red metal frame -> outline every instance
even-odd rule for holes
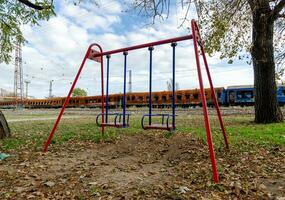
[[[220,110],[219,103],[218,103],[215,91],[211,77],[210,73],[209,68],[205,54],[205,51],[203,46],[201,44],[201,50],[204,63],[206,69],[207,75],[209,82],[214,103],[217,113],[220,125],[223,135],[225,144],[227,149],[229,148],[228,140],[227,137],[226,133],[225,128],[222,117]]]
[[[160,45],[170,43],[193,39],[194,48],[197,67],[197,70],[200,88],[200,94],[202,102],[204,118],[204,123],[206,132],[210,158],[212,166],[213,179],[215,183],[219,182],[219,178],[217,168],[211,131],[206,100],[203,82],[202,72],[200,63],[199,46],[202,55],[204,64],[206,69],[207,75],[210,85],[213,100],[215,105],[219,120],[225,143],[226,147],[229,148],[226,132],[222,118],[218,102],[216,96],[207,61],[204,48],[200,36],[199,29],[195,20],[192,20],[191,23],[192,31],[192,35],[190,35],[168,39],[134,46],[119,49],[103,52],[101,46],[97,44],[90,45],[87,51],[73,83],[68,94],[58,117],[44,146],[44,152],[46,152],[59,123],[66,107],[70,99],[73,90],[77,82],[86,61],[88,59],[94,60],[101,63],[101,85],[102,93],[101,91],[102,98],[101,103],[102,101],[102,135],[104,132],[104,73],[103,56],[119,53],[130,51],[138,49],[151,47]],[[98,46],[100,51],[96,51],[91,47]]]
[[[201,40],[197,43],[199,44],[202,56],[206,71],[210,86],[212,96],[217,113],[220,125],[223,135],[225,144],[227,149],[229,148],[228,140],[227,137],[225,128],[220,110],[219,103],[218,103],[215,91],[212,80],[211,75],[206,57],[204,47],[202,42]],[[192,20],[192,25],[193,23],[196,28],[196,33],[199,39],[201,38],[200,34],[199,29],[195,20]],[[193,31],[193,26],[192,29]]]
[[[214,150],[214,146],[213,146],[211,130],[209,120],[207,105],[204,88],[203,84],[203,80],[200,63],[199,54],[198,44],[198,40],[200,40],[199,35],[197,34],[199,31],[195,21],[193,19],[191,23],[192,29],[193,40],[194,46],[195,56],[196,60],[197,70],[199,80],[200,90],[200,94],[202,102],[204,117],[204,122],[207,135],[207,140],[209,151],[211,161],[212,165],[213,178],[215,183],[219,182],[218,172],[217,171],[217,167]]]
[[[183,36],[169,39],[157,41],[156,42],[152,42],[139,45],[132,46],[130,47],[122,48],[114,50],[103,52],[98,54],[97,56],[104,56],[114,54],[126,52],[139,49],[146,48],[153,46],[156,46],[165,44],[169,43],[173,43],[190,39],[193,39],[192,35],[186,35],[188,36]]]
[[[44,145],[43,151],[46,152],[48,151],[48,147],[50,144],[54,134],[56,130],[64,112],[68,104],[75,86],[78,80],[86,61],[90,55],[92,48],[92,47],[97,46],[99,49],[101,54],[103,51],[100,45],[96,44],[91,44],[88,49],[82,62],[80,66],[76,76],[74,80],[67,96],[59,114],[50,133],[48,138]],[[102,133],[104,133],[104,90],[104,73],[103,56],[99,56],[101,57],[101,82],[102,98],[101,103],[102,101],[102,111],[103,115],[102,120]]]

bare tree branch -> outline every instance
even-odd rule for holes
[[[285,13],[283,14],[278,14],[278,18],[285,18]]]
[[[179,26],[180,29],[188,18],[188,14],[190,10],[191,4],[189,3],[185,14],[183,19],[180,25]],[[198,12],[197,11],[197,13],[198,13]]]
[[[138,9],[139,13],[140,14],[141,14],[145,13],[147,16],[152,18],[153,24],[157,17],[162,19],[167,18],[168,18],[170,9],[170,0],[134,0],[133,5],[134,9]],[[165,14],[167,15],[162,15]]]
[[[278,16],[282,10],[283,9],[285,8],[285,0],[281,0],[275,7],[272,12],[273,12],[272,17],[273,15],[273,20],[275,20],[279,17]]]

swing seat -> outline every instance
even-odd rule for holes
[[[141,125],[144,130],[155,129],[161,130],[174,131],[176,128],[175,123],[174,126],[172,122],[170,122],[169,118],[174,116],[171,114],[144,114],[141,120]],[[146,116],[149,121],[149,116],[150,117],[161,117],[161,123],[157,124],[150,123],[147,121],[148,123],[145,123],[146,119],[145,121]],[[175,116],[177,116],[176,114]]]
[[[108,127],[107,126],[111,127],[122,128],[129,127],[129,118],[130,114],[125,114],[125,121],[127,122],[123,123],[123,113],[108,113],[108,116],[114,116],[114,120],[111,122],[105,122],[103,123],[104,127]],[[102,124],[99,119],[100,118],[104,115],[105,118],[106,116],[106,114],[105,114],[99,113],[101,114],[98,114],[96,118],[96,122],[97,126],[102,127]]]

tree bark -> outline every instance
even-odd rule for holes
[[[3,114],[1,110],[0,113],[0,139],[6,138],[11,136],[10,128],[9,127],[4,115]]]
[[[257,5],[253,10],[253,19],[252,36],[253,42],[251,52],[253,61],[254,73],[254,83],[256,91],[255,98],[255,123],[268,123],[279,122],[283,120],[282,113],[278,105],[276,90],[275,68],[274,55],[273,41],[274,25],[274,20],[272,19],[270,6],[265,5]]]

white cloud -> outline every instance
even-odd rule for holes
[[[24,78],[31,80],[30,89],[30,94],[38,98],[44,97],[48,95],[49,80],[54,80],[54,95],[59,96],[64,96],[66,95],[89,45],[94,42],[99,43],[105,51],[138,44],[190,34],[186,27],[178,29],[179,21],[174,17],[162,22],[157,21],[153,26],[142,27],[141,23],[135,24],[130,24],[126,13],[124,19],[121,13],[122,5],[117,1],[103,2],[100,8],[94,5],[84,3],[79,6],[66,5],[59,1],[60,7],[57,17],[51,18],[48,22],[44,22],[38,27],[24,26],[23,31],[28,43],[23,49],[24,70],[25,74]],[[213,80],[215,85],[220,86],[239,84],[252,84],[252,71],[250,67],[240,62],[233,65],[227,65],[219,60],[218,54],[211,58],[208,58]],[[185,41],[178,44],[176,48],[176,78],[179,83],[181,89],[192,88],[198,87],[197,73],[192,41]],[[166,81],[171,78],[172,64],[172,49],[169,43],[168,45],[157,46],[153,52],[153,86],[154,90],[166,90]],[[132,69],[133,81],[133,91],[148,91],[149,64],[149,53],[147,49],[143,49],[129,52],[128,59],[128,69]],[[87,61],[86,65],[78,82],[77,86],[87,89],[90,95],[100,95],[100,65],[92,61]],[[110,69],[110,93],[122,92],[123,88],[123,54],[112,55]],[[10,67],[0,64],[1,69],[4,69],[0,79],[0,88],[13,90],[13,66]],[[184,14],[178,10],[178,16]],[[209,86],[205,78],[205,87]],[[123,26],[126,30],[119,28]],[[106,67],[106,59],[104,63]]]
[[[106,10],[107,12],[100,14],[102,12],[98,12],[100,8],[94,8],[93,10],[89,10],[84,8],[80,6],[74,6],[76,5],[68,4],[70,5],[63,6],[61,10],[61,14],[65,17],[72,19],[73,22],[82,27],[85,29],[88,29],[104,31],[110,31],[111,28],[112,30],[112,25],[120,22],[120,18],[116,15],[112,14],[117,14],[116,10],[115,11],[110,13],[108,9]],[[117,7],[114,9],[119,9]]]

